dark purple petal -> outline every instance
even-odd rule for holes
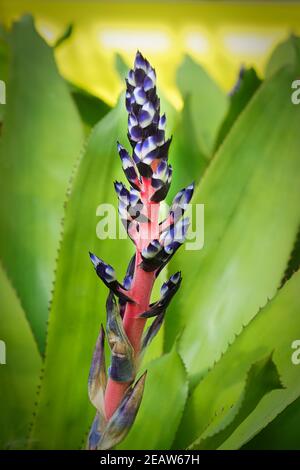
[[[166,159],[168,158],[168,153],[169,149],[172,139],[172,137],[165,142],[165,143],[159,147],[159,157],[157,158]]]
[[[167,183],[163,183],[163,184],[151,197],[151,201],[156,203],[160,202],[165,199],[168,193],[170,187],[170,183],[168,181]]]
[[[144,177],[149,178],[152,176],[152,170],[151,166],[146,163],[142,162],[138,162],[137,165],[140,175]]]
[[[136,84],[136,86],[142,87],[145,77],[146,76],[145,71],[140,68],[139,68],[134,71],[134,75]]]
[[[130,129],[130,137],[133,141],[137,142],[142,139],[143,133],[143,132],[140,126],[135,126]]]
[[[158,129],[161,130],[165,131],[166,125],[166,116],[164,113],[160,118],[158,126]]]
[[[160,329],[162,325],[164,319],[165,313],[163,310],[155,319],[145,333],[142,340],[142,347],[141,345],[142,353],[146,348],[150,343],[151,343],[152,339],[156,336]]]

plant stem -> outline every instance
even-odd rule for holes
[[[132,291],[132,297],[136,300],[137,304],[127,304],[125,311],[123,322],[125,331],[134,349],[135,357],[137,357],[140,349],[141,339],[146,320],[142,318],[138,318],[138,315],[147,310],[155,277],[154,273],[147,273],[137,266],[134,277]],[[107,385],[105,396],[105,408],[106,418],[109,419],[118,407],[126,390],[131,383],[125,382],[117,382],[109,378]],[[140,262],[139,256],[136,257],[136,263]]]
[[[135,359],[140,352],[141,340],[146,321],[144,318],[139,318],[139,315],[148,309],[155,277],[155,272],[145,272],[140,266],[141,260],[141,254],[143,247],[148,245],[155,235],[158,230],[159,203],[149,203],[151,195],[151,186],[149,180],[143,178],[143,189],[141,192],[141,197],[145,210],[145,214],[149,219],[149,224],[143,224],[143,228],[140,233],[139,240],[136,241],[136,254],[134,275],[131,289],[129,293],[130,297],[134,299],[136,303],[127,303],[123,319],[124,329],[134,350]],[[126,390],[130,384],[129,382],[117,382],[109,378],[107,385],[105,396],[105,408],[106,418],[109,419],[118,407]]]

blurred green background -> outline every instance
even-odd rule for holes
[[[193,203],[205,204],[204,248],[195,252],[181,249],[170,265],[169,272],[183,271],[183,283],[167,314],[165,324],[147,352],[140,370],[149,369],[143,401],[136,422],[119,449],[300,448],[298,428],[300,385],[299,365],[292,362],[293,342],[300,338],[300,241],[300,143],[299,138],[300,106],[291,102],[292,83],[300,77],[300,4],[283,2],[154,2],[0,1],[0,79],[6,83],[6,104],[0,104],[0,339],[6,344],[6,364],[0,364],[0,449],[83,449],[94,411],[87,394],[87,375],[100,324],[105,322],[106,288],[99,284],[88,259],[89,249],[114,266],[121,280],[134,248],[128,240],[98,240],[96,233],[99,203],[117,204],[112,181],[124,179],[116,150],[116,140],[126,145],[126,114],[123,100],[124,78],[138,48],[151,62],[157,71],[162,110],[167,114],[169,134],[174,134],[169,157],[175,171],[168,199],[193,180],[198,184]],[[157,299],[165,273],[158,281],[152,299]]]

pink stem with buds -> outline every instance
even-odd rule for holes
[[[127,303],[123,319],[124,329],[133,348],[136,360],[140,350],[141,340],[145,325],[146,319],[138,317],[140,314],[148,310],[151,294],[155,278],[155,272],[147,272],[142,269],[140,265],[142,260],[141,253],[144,247],[148,245],[150,241],[158,237],[159,224],[158,224],[160,203],[151,203],[150,200],[152,194],[151,181],[143,177],[142,182],[141,198],[144,208],[143,214],[147,216],[149,220],[149,224],[140,224],[141,230],[136,241],[136,254],[134,275],[131,288],[128,294],[136,303]],[[126,382],[117,382],[109,377],[105,394],[105,410],[106,418],[109,419],[117,409],[130,383]]]

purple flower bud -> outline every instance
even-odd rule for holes
[[[133,161],[124,147],[122,147],[118,142],[118,150],[122,163],[122,167],[126,177],[129,182],[133,188],[139,191],[140,191],[140,181],[138,175],[137,170]]]
[[[158,333],[161,327],[164,320],[165,315],[165,311],[162,311],[162,312],[158,314],[152,323],[148,328],[144,334],[142,340],[141,350],[142,352],[143,353],[152,340]]]
[[[134,64],[134,68],[136,69],[140,69],[144,70],[145,73],[147,73],[151,67],[150,66],[149,62],[144,58],[140,52],[141,51],[137,51]]]
[[[161,292],[161,298],[156,302],[149,305],[150,309],[140,315],[141,318],[148,318],[160,315],[164,312],[170,303],[173,297],[176,293],[180,286],[182,280],[181,276],[181,272],[177,272],[172,276],[162,285]]]
[[[175,224],[182,216],[193,195],[194,189],[194,183],[192,183],[192,184],[183,189],[176,194],[171,205],[170,212],[173,216],[173,220]]]
[[[165,131],[166,127],[166,116],[164,113],[160,118],[158,126],[158,129],[161,130]]]
[[[128,297],[124,292],[124,290],[120,283],[117,281],[115,271],[112,266],[107,264],[95,255],[90,252],[90,258],[94,266],[96,272],[98,276],[109,289],[114,292],[116,296],[125,301],[132,303],[134,301]]]
[[[172,169],[171,165],[168,165],[166,161],[162,160],[155,171],[152,176],[151,183],[152,187],[156,189],[151,198],[151,201],[155,202],[159,202],[165,199],[169,190],[171,182],[172,176]]]
[[[147,247],[143,249],[142,253],[142,257],[145,259],[149,259],[154,258],[157,254],[158,252],[162,250],[162,246],[160,244],[158,240],[154,240],[150,242],[150,243]]]

